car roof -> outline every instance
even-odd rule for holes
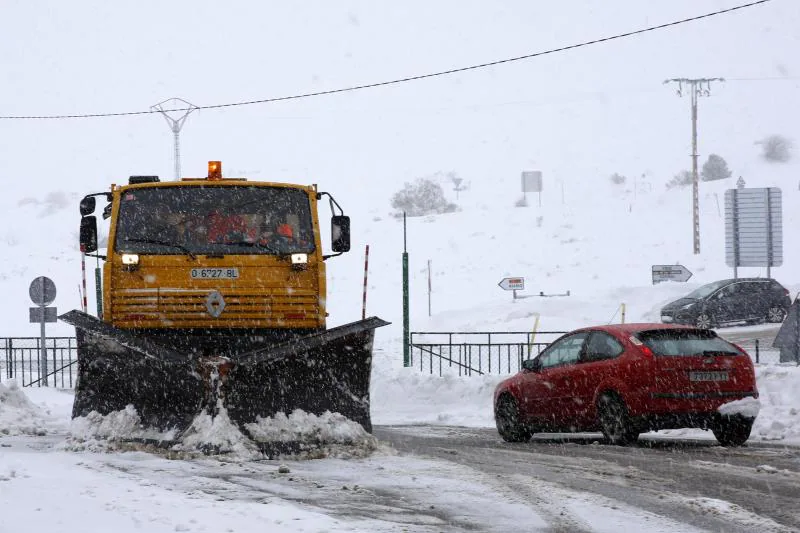
[[[754,281],[759,282],[776,282],[776,280],[769,278],[733,278],[729,279],[718,280],[705,285],[709,285],[715,283],[723,282],[729,284],[735,282],[740,282],[745,281],[749,282]]]
[[[694,330],[699,328],[690,325],[655,323],[630,323],[628,324],[614,324],[593,326],[579,329],[575,332],[586,331],[604,331],[610,333],[615,333],[623,335],[629,335],[643,331],[656,330]]]

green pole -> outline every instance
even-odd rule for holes
[[[406,213],[403,214],[404,244],[404,251],[402,255],[403,271],[403,277],[402,281],[403,287],[403,359],[404,367],[411,367],[410,350],[409,290],[408,257],[406,242]]]
[[[95,279],[96,295],[97,313],[97,317],[102,320],[103,316],[102,288],[101,275],[101,270],[99,266],[95,270]]]

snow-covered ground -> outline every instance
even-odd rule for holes
[[[134,418],[69,421],[70,391],[41,389],[20,390],[7,382],[0,391],[0,496],[3,503],[3,528],[48,530],[119,531],[243,531],[260,524],[272,531],[395,531],[394,520],[335,516],[315,505],[313,496],[298,503],[298,494],[334,489],[374,494],[382,486],[405,487],[436,505],[460,509],[468,495],[472,503],[462,509],[466,522],[501,532],[521,522],[546,529],[546,519],[497,491],[490,479],[437,462],[400,456],[366,436],[345,429],[336,420],[282,419],[265,424],[269,435],[296,432],[339,434],[347,450],[357,441],[357,453],[342,452],[333,438],[321,461],[286,461],[290,474],[278,473],[280,462],[253,463],[252,444],[225,425],[199,418],[196,431],[169,460],[158,452],[110,448],[102,437],[137,430]],[[692,255],[688,189],[665,191],[660,183],[646,193],[600,181],[591,192],[567,189],[565,199],[546,197],[542,206],[513,207],[518,195],[510,177],[508,183],[461,192],[459,212],[407,220],[411,270],[412,331],[530,331],[538,318],[538,330],[561,331],[590,324],[620,321],[620,304],[625,304],[627,321],[658,321],[660,306],[706,282],[732,276],[724,261],[724,221],[716,205],[732,181],[701,184],[702,255]],[[372,381],[373,422],[377,424],[433,424],[492,427],[491,393],[502,376],[440,377],[402,366],[400,288],[401,221],[389,215],[389,209],[352,201],[346,193],[337,195],[354,219],[354,252],[330,262],[330,306],[334,325],[360,315],[363,260],[357,250],[370,243],[369,313],[391,320],[393,325],[378,330]],[[56,192],[41,200],[4,198],[6,217],[27,220],[29,235],[50,235],[50,239],[24,239],[22,233],[7,233],[7,251],[25,262],[12,262],[0,277],[2,288],[20,310],[27,306],[27,281],[40,273],[55,278],[61,290],[56,304],[61,310],[76,307],[79,264],[75,254],[77,193]],[[777,364],[777,354],[767,348],[756,368],[761,408],[750,439],[800,446],[800,367]],[[773,167],[753,161],[763,177],[747,185],[784,187],[785,259],[771,274],[796,294],[800,287],[797,240],[800,194],[784,184],[791,171],[773,172]],[[596,531],[613,530],[615,525],[659,531],[681,531],[684,525],[574,492],[570,498],[576,515],[600,517]],[[688,283],[650,284],[650,265],[681,263],[695,274]],[[569,292],[570,296],[513,298],[496,285],[505,276],[525,276],[527,289],[520,296]],[[200,444],[227,445],[235,452],[224,459],[196,457],[190,451]],[[18,312],[8,314],[4,330],[13,335],[36,335]],[[713,438],[709,433],[694,429],[660,432],[670,438]],[[427,259],[432,260],[432,315],[427,317]],[[316,488],[287,489],[285,480],[296,475]],[[488,525],[479,509],[482,505],[503,508]],[[414,531],[436,530],[442,525],[433,520],[414,524]],[[72,334],[69,328],[60,324],[48,326],[53,334]],[[765,325],[728,331],[759,334]],[[765,276],[765,269],[745,269],[744,276]],[[251,486],[270,486],[271,498]],[[725,502],[705,502],[716,509],[727,509]]]
[[[408,219],[411,284],[411,326],[414,331],[531,331],[559,331],[618,320],[624,303],[627,321],[658,321],[660,306],[703,284],[733,275],[724,260],[724,193],[742,175],[750,187],[776,186],[783,189],[784,260],[770,272],[795,295],[800,291],[800,199],[797,155],[788,163],[766,163],[756,142],[771,133],[797,140],[797,43],[800,12],[794,2],[774,2],[746,11],[557,55],[410,84],[321,98],[192,114],[181,137],[184,175],[204,175],[206,160],[221,158],[226,175],[314,184],[334,194],[353,221],[353,252],[328,261],[331,326],[360,318],[364,246],[370,244],[368,311],[393,323],[377,332],[372,384],[374,423],[492,426],[491,392],[502,376],[438,377],[402,365],[401,257],[404,228],[390,206],[391,195],[416,177],[434,175],[459,212]],[[536,3],[409,2],[317,2],[313,11],[270,3],[250,11],[194,2],[173,2],[155,9],[93,2],[10,3],[4,15],[3,115],[139,110],[174,95],[201,105],[325,90],[516,56],[729,7],[734,2],[677,0],[659,6],[626,0],[564,2],[545,7]],[[427,520],[410,524],[412,531],[442,530],[435,507],[457,508],[467,526],[499,531],[548,528],[546,518],[498,489],[491,479],[438,462],[399,456],[334,416],[315,418],[297,414],[262,423],[263,434],[278,438],[298,432],[326,436],[328,459],[279,462],[253,462],[249,443],[222,422],[201,418],[173,456],[150,450],[116,450],[106,437],[139,431],[130,412],[108,419],[70,422],[71,391],[19,388],[7,381],[0,386],[0,531],[399,531],[395,521],[377,511],[344,519],[325,510],[326,491],[349,491],[355,506],[371,504],[389,486],[431,502]],[[172,138],[159,116],[73,121],[4,121],[0,134],[0,223],[2,336],[37,336],[39,327],[28,323],[28,284],[45,274],[57,283],[59,312],[80,307],[77,201],[133,174],[172,175]],[[689,104],[661,82],[676,76],[726,76],[700,104],[700,153],[725,156],[733,172],[732,179],[700,183],[701,254],[692,254],[692,206],[689,188],[665,190],[665,182],[690,165]],[[757,367],[760,409],[751,439],[800,446],[800,370],[766,351]],[[574,514],[592,517],[594,531],[691,531],[684,526],[630,507],[540,484],[537,491],[564,496]],[[688,283],[650,284],[653,264],[682,264],[694,273]],[[544,192],[527,194],[528,207],[520,207],[520,170],[543,170]],[[505,276],[525,276],[526,289],[516,301],[496,284]],[[230,446],[234,453],[214,458],[194,457],[192,450],[201,443]],[[724,502],[703,499],[696,504],[726,515],[737,512]],[[703,431],[663,431],[671,438],[712,437]],[[467,187],[456,195],[447,172],[455,171]],[[72,327],[48,324],[49,335],[72,335]],[[432,268],[431,317],[428,313],[428,260]],[[766,276],[765,268],[748,268],[740,276]],[[629,177],[621,186],[607,178],[617,171]],[[95,308],[90,280],[89,309]],[[759,326],[736,331],[759,333]],[[541,298],[538,293],[571,295]]]

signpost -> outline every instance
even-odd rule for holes
[[[771,266],[781,266],[783,259],[782,220],[782,203],[781,188],[748,188],[728,189],[725,194],[725,230],[726,264],[734,269],[734,278],[738,277],[738,267],[767,267],[767,278],[771,277],[770,270]]]
[[[53,281],[49,278],[41,276],[32,281],[29,288],[29,295],[31,299],[38,307],[34,307],[30,308],[30,323],[40,322],[40,366],[41,370],[40,375],[40,382],[47,386],[48,384],[48,375],[47,354],[45,345],[46,341],[45,324],[48,322],[56,322],[57,311],[56,307],[47,307],[56,299],[56,287]]]
[[[523,171],[521,176],[522,178],[522,187],[523,197],[524,199],[527,192],[539,192],[539,206],[541,207],[542,177],[542,171]]]
[[[513,291],[513,298],[517,299],[516,290],[524,290],[524,278],[520,277],[507,277],[500,281],[498,284],[501,288],[507,291],[509,290]]]
[[[780,362],[794,362],[800,365],[800,297],[794,299],[794,301],[773,342],[772,346],[780,349]]]
[[[687,268],[682,265],[652,265],[652,282],[654,285],[658,283],[667,281],[686,282],[692,277],[692,273]]]

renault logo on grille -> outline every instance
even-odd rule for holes
[[[215,318],[219,317],[223,311],[225,307],[225,303],[224,299],[222,295],[219,291],[214,290],[207,295],[206,302],[206,307],[209,314],[210,315]]]

